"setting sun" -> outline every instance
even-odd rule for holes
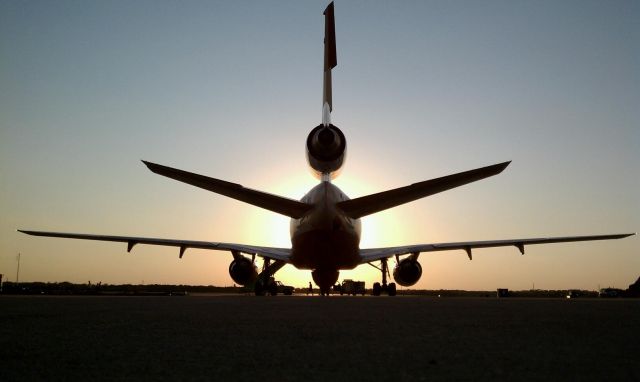
[[[360,244],[360,248],[372,248],[393,246],[407,242],[407,234],[412,230],[397,216],[402,215],[396,210],[388,210],[362,218],[362,234]],[[290,227],[291,218],[260,209],[255,209],[244,225],[244,240],[253,244],[287,248],[291,248]],[[274,184],[268,184],[264,187],[275,194],[289,197],[298,200],[319,182],[307,172],[286,178]],[[373,185],[359,180],[357,176],[342,174],[333,181],[347,196],[354,197],[372,194],[382,190],[376,189]],[[347,279],[354,279],[366,281],[368,285],[380,281],[380,271],[368,265],[363,265],[351,270],[340,270],[340,281]],[[311,279],[309,271],[296,269],[291,266],[287,266],[277,273],[279,279],[296,286],[306,286]],[[389,263],[392,268],[395,264],[395,258]],[[262,266],[262,262],[258,261],[258,266]]]

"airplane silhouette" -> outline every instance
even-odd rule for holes
[[[362,264],[380,262],[381,282],[373,285],[373,295],[384,293],[396,295],[396,283],[387,283],[388,258],[396,257],[396,264],[393,273],[394,281],[403,286],[412,286],[421,278],[422,268],[418,260],[420,252],[465,250],[470,260],[474,248],[514,246],[524,255],[525,245],[596,240],[618,239],[630,236],[635,233],[599,235],[421,244],[382,248],[359,249],[361,227],[359,218],[501,173],[511,162],[505,162],[433,179],[362,197],[351,199],[332,183],[344,163],[346,151],[346,138],[342,131],[331,123],[332,100],[331,71],[337,64],[333,1],[324,11],[325,21],[322,123],[311,130],[306,141],[306,155],[308,163],[320,182],[298,201],[247,188],[237,184],[149,162],[142,161],[152,172],[290,217],[291,248],[276,248],[230,243],[68,233],[18,230],[29,235],[120,242],[126,242],[128,253],[137,243],[178,247],[180,259],[187,248],[230,251],[233,259],[229,266],[230,277],[239,285],[253,286],[256,296],[274,292],[273,275],[286,264],[291,264],[297,268],[312,271],[313,280],[319,287],[322,294],[327,294],[338,279],[340,270],[352,269]],[[255,263],[256,255],[264,259],[260,274]]]

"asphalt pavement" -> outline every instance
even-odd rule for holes
[[[527,380],[538,381],[561,380],[625,381],[640,380],[638,329],[640,325],[640,299],[549,299],[443,298],[412,296],[383,297],[317,296],[288,296],[264,297],[228,295],[164,297],[0,296],[0,381],[47,380],[194,380],[275,381],[352,381]]]

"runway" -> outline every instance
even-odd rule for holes
[[[640,380],[637,359],[640,349],[637,333],[640,322],[640,300],[620,299],[544,299],[440,298],[415,296],[379,297],[317,297],[294,296],[261,297],[232,296],[141,297],[90,297],[0,296],[0,379],[4,381],[49,380],[261,380],[269,381],[433,380]]]

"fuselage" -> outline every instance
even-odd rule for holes
[[[290,230],[292,246],[291,255],[291,264],[300,269],[309,269],[329,272],[344,269],[352,269],[359,264],[359,246],[361,230],[361,223],[359,219],[354,219],[347,216],[335,205],[339,202],[350,199],[338,187],[325,180],[309,191],[300,201],[314,206],[312,210],[300,219],[292,219],[290,223]]]

